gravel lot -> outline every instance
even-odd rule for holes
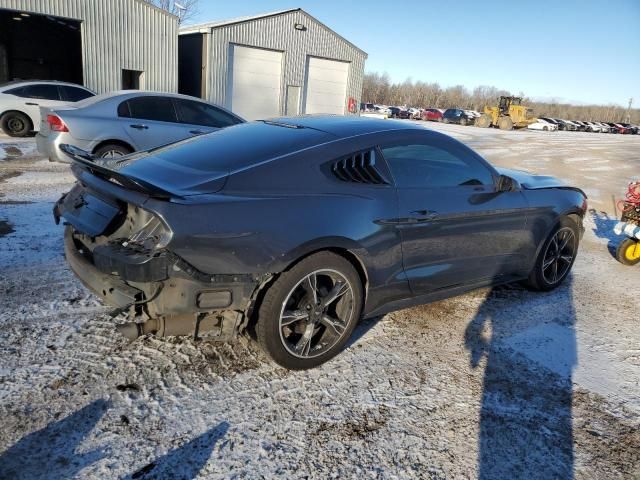
[[[613,196],[620,196],[629,180],[640,175],[640,137],[566,132],[501,131],[428,123],[428,127],[447,132],[477,149],[495,164],[556,175],[586,190],[593,209],[570,282],[551,294],[532,293],[515,286],[480,291],[433,304],[400,311],[360,325],[349,347],[338,358],[310,372],[289,372],[268,364],[259,350],[244,338],[233,344],[196,343],[189,339],[142,338],[130,344],[116,335],[105,307],[82,287],[66,267],[62,253],[62,231],[52,223],[51,205],[73,182],[67,166],[37,158],[33,140],[0,139],[0,478],[379,478],[588,479],[640,478],[640,270],[618,264],[609,252],[618,240],[612,231],[615,220]]]

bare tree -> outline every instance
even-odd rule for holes
[[[145,2],[167,11],[172,14],[178,17],[180,24],[187,20],[194,17],[198,12],[198,8],[199,0],[144,0]]]

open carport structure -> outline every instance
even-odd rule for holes
[[[336,114],[355,113],[361,94],[366,53],[301,9],[290,9],[266,14],[188,26],[180,29],[179,44],[179,91],[183,93],[201,97],[226,107],[248,119],[308,113],[329,113]]]
[[[125,88],[138,88],[171,92],[177,90],[177,44],[178,18],[141,0],[0,0],[0,82],[22,79],[61,80],[82,84],[100,93]]]

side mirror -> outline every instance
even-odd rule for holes
[[[500,192],[508,192],[518,190],[519,186],[518,182],[514,179],[508,176],[504,175],[500,175],[498,179],[497,186],[497,190]]]

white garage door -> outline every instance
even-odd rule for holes
[[[249,120],[267,118],[280,115],[280,106],[282,67],[282,52],[233,45],[231,52],[230,65],[232,69],[230,77],[230,109],[235,113]]]
[[[345,101],[349,64],[350,63],[323,59],[313,57],[309,57],[307,67],[307,79],[305,103],[305,113],[311,114],[317,113],[344,114],[346,105]]]

